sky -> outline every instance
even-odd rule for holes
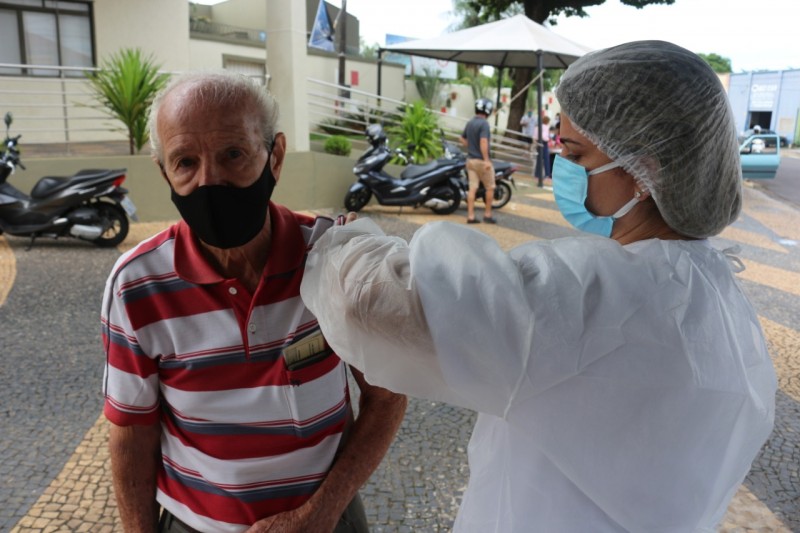
[[[715,53],[731,59],[733,72],[764,70],[800,69],[800,47],[798,39],[800,14],[800,0],[677,0],[670,6],[653,5],[640,9],[623,5],[617,0],[607,0],[603,5],[586,8],[588,18],[559,17],[551,30],[574,41],[590,47],[602,48],[634,40],[657,39],[670,41],[697,53]],[[429,38],[448,32],[454,20],[452,13],[452,0],[347,0],[347,11],[359,19],[361,35],[367,44],[385,44],[384,37],[386,33],[418,38]],[[341,0],[328,0],[332,5],[341,6]]]
[[[602,5],[586,8],[588,18],[559,17],[551,30],[578,43],[595,48],[602,48],[634,40],[657,39],[670,41],[697,53],[715,53],[731,59],[733,73],[766,70],[800,69],[800,48],[798,44],[800,0],[677,0],[670,6],[653,5],[640,9],[623,5],[617,0],[607,0]],[[452,0],[347,0],[347,11],[359,19],[361,35],[365,43],[384,45],[386,33],[416,38],[434,37],[448,32],[455,20],[452,14]],[[327,0],[330,4],[341,7],[341,0]],[[194,0],[203,3],[214,3],[222,0]]]

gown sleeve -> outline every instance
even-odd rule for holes
[[[328,342],[345,361],[362,371],[370,383],[401,393],[448,403],[499,416],[504,415],[522,378],[530,349],[533,319],[525,299],[521,278],[515,264],[493,239],[478,232],[448,223],[431,223],[418,230],[409,244],[400,238],[387,236],[368,218],[344,226],[332,228],[316,242],[309,255],[301,291],[304,301],[318,319]]]

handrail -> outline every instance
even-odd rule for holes
[[[77,67],[53,65],[27,64],[4,63],[0,63],[0,68],[17,68],[25,70],[56,70],[62,72],[71,72],[73,71],[77,72],[96,71],[101,70],[95,67]],[[31,79],[46,79],[50,77],[40,76],[38,77],[31,77]]]
[[[404,109],[409,103],[353,88],[341,86],[334,83],[308,78],[308,92],[309,130],[315,135],[325,138],[334,134],[351,135],[363,134],[366,127],[373,122],[380,122],[390,126],[401,121]],[[528,143],[497,133],[492,140],[492,157],[510,162],[519,166],[523,172],[532,173],[533,165]],[[457,142],[463,127],[470,118],[454,117],[436,110],[430,110],[441,126],[448,140]],[[506,130],[512,133],[522,133]]]
[[[31,65],[0,63],[0,68],[47,69],[60,72],[60,76],[0,75],[1,114],[11,109],[15,116],[14,131],[25,135],[27,144],[55,143],[68,145],[78,142],[99,142],[128,140],[122,124],[108,115],[85,79],[72,75],[77,72],[93,72],[100,69],[43,65]],[[388,125],[400,122],[407,103],[393,98],[312,78],[307,79],[307,106],[310,133],[323,138],[336,134],[343,134],[358,138],[370,123],[382,122]],[[526,172],[532,167],[527,144],[495,132],[492,144],[493,157],[518,164]],[[437,110],[431,110],[450,140],[456,140],[468,118],[450,116]]]

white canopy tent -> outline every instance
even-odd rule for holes
[[[502,68],[526,67],[531,68],[564,68],[592,49],[560,36],[523,15],[517,15],[506,19],[446,34],[438,37],[405,42],[380,48],[380,52],[387,51],[479,65],[487,65]],[[541,66],[539,59],[541,54]]]
[[[500,69],[507,68],[534,68],[538,70],[537,97],[538,117],[541,117],[543,87],[542,82],[542,73],[545,68],[564,69],[591,49],[561,36],[523,15],[517,15],[506,19],[446,34],[435,38],[415,40],[378,48],[378,95],[381,95],[381,75],[382,53],[393,52],[471,64],[492,66]],[[541,138],[541,120],[539,124],[539,138]],[[499,74],[498,83],[503,78]]]

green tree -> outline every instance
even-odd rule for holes
[[[728,73],[732,72],[731,61],[729,58],[723,57],[715,53],[706,54],[698,53],[699,56],[709,64],[716,73]]]
[[[454,9],[455,14],[463,19],[462,28],[499,20],[508,16],[522,12],[529,18],[540,24],[557,15],[588,17],[583,8],[604,4],[605,0],[455,0]],[[534,75],[533,69],[527,68],[516,68],[511,75],[514,82],[512,93],[517,94],[528,84]],[[509,110],[508,125],[518,124],[525,111],[526,98],[518,98],[513,101]],[[672,5],[675,0],[620,0],[622,4],[634,7],[638,9],[650,5]]]
[[[484,75],[478,71],[468,69],[464,69],[461,73],[459,80],[459,83],[470,86],[472,91],[473,99],[476,100],[479,98],[491,98],[492,91],[496,86],[492,79]]]
[[[363,58],[368,59],[377,59],[377,53],[380,46],[378,43],[374,43],[368,46],[364,40],[362,36],[360,39],[360,54]]]
[[[156,94],[166,83],[169,75],[158,73],[160,66],[154,63],[152,56],[144,56],[141,50],[137,49],[123,49],[105,60],[100,70],[86,75],[98,99],[103,105],[107,114],[123,123],[128,134],[130,154],[138,152],[148,141],[147,120],[149,109]]]

